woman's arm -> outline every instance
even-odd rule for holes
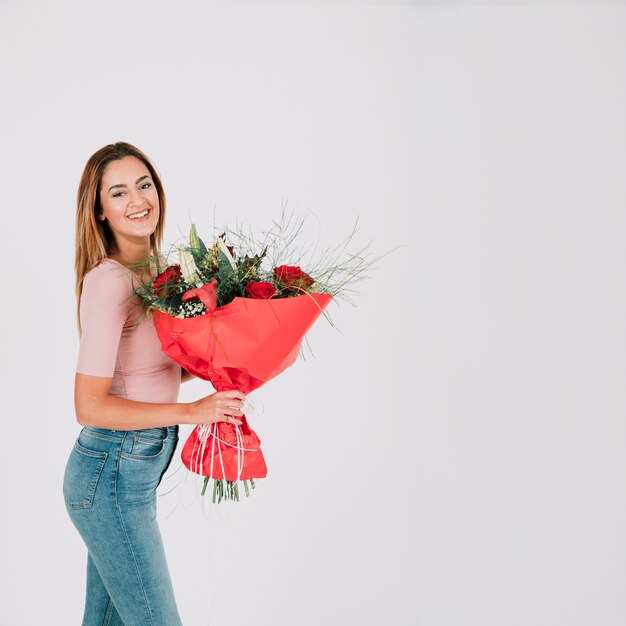
[[[130,400],[110,395],[112,377],[102,377],[75,373],[75,407],[77,420],[80,425],[115,430],[132,430],[167,426],[177,424],[201,424],[222,421],[231,421],[241,425],[240,420],[230,418],[241,416],[245,395],[237,390],[217,392],[191,403],[149,403]]]

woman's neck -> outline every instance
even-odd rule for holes
[[[150,243],[148,239],[147,243],[135,243],[126,241],[122,242],[117,242],[117,249],[109,254],[108,257],[117,262],[127,267],[139,276],[146,274],[150,275]]]
[[[150,255],[150,243],[149,239],[145,242],[137,243],[129,241],[116,242],[116,250],[107,256],[125,265],[138,264],[143,261],[147,261]]]

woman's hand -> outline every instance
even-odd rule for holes
[[[235,390],[217,392],[189,404],[189,423],[194,424],[205,424],[223,421],[227,421],[241,426],[242,421],[235,418],[243,415],[242,410],[246,397],[242,392]]]

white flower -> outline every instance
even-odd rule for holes
[[[180,245],[180,263],[181,273],[184,279],[187,283],[196,287],[203,286],[199,279],[198,272],[195,262],[191,253],[186,246]]]
[[[224,255],[234,270],[236,268],[235,261],[224,241],[220,236],[217,240],[217,245],[220,253]]]

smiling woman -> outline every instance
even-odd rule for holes
[[[159,254],[165,211],[165,197],[160,179],[149,159],[135,147],[121,142],[103,147],[88,160],[79,185],[76,226],[76,287],[80,342],[74,389],[77,421],[83,426],[74,444],[66,466],[63,489],[66,508],[88,549],[87,590],[83,625],[170,626],[181,625],[156,517],[156,490],[171,461],[178,441],[178,423],[205,424],[228,420],[239,424],[245,394],[235,391],[217,392],[191,403],[177,403],[181,379],[181,368],[163,353],[151,319],[138,315],[133,288],[139,278],[151,278],[150,256]]]

